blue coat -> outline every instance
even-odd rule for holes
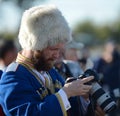
[[[14,116],[55,116],[61,116],[66,115],[65,109],[63,108],[61,108],[61,100],[59,96],[56,92],[60,89],[59,86],[56,86],[55,89],[55,94],[52,94],[44,87],[42,85],[32,73],[25,67],[21,65],[16,63],[12,63],[7,69],[6,72],[4,72],[0,81],[0,103],[2,106],[4,111],[7,116],[13,115]],[[53,70],[50,71],[51,76],[52,74],[53,80],[54,85],[57,79],[63,86],[64,83],[60,77],[59,75],[53,77],[54,73],[56,75],[57,73]]]

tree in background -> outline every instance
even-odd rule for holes
[[[120,44],[120,22],[117,18],[117,20],[110,24],[99,25],[95,25],[92,21],[88,21],[88,20],[84,22],[80,23],[77,24],[73,29],[73,36],[74,36],[76,40],[80,41],[86,44],[90,44],[91,45],[99,43],[100,44],[101,42],[101,44],[107,40],[105,39],[112,38],[116,41],[116,42]]]

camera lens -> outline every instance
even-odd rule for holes
[[[92,88],[90,92],[91,95],[94,101],[97,102],[100,107],[107,113],[115,109],[116,108],[116,104],[112,99],[109,94],[104,91],[100,85],[96,82],[95,82],[93,83],[92,84]]]

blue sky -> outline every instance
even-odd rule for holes
[[[47,1],[41,4],[56,4],[58,7],[60,9],[67,20],[71,28],[72,27],[78,22],[81,22],[85,20],[89,19],[98,24],[109,23],[113,21],[119,16],[120,18],[120,0],[45,0]],[[15,8],[14,4],[11,4],[11,3],[7,5],[3,4],[0,7],[1,12],[0,13],[0,22],[3,18],[4,22],[0,23],[0,30],[7,29],[12,31],[12,30],[14,31],[18,25],[18,21],[19,22],[21,17],[20,12],[20,10]],[[6,12],[8,13],[3,13]],[[39,5],[38,3],[37,5]]]
[[[81,21],[88,19],[92,20],[97,23],[104,23],[113,21],[117,16],[118,18],[118,11],[120,15],[120,0],[73,0],[75,1],[71,0],[49,0],[48,3],[53,3],[57,5],[59,7],[70,24],[72,27],[76,22]]]

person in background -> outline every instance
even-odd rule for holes
[[[95,62],[94,69],[98,72],[100,76],[101,84],[106,92],[109,92],[111,96],[112,96],[115,101],[119,103],[120,100],[120,55],[117,49],[117,47],[114,41],[112,40],[110,40],[105,43],[102,56]],[[119,108],[115,111],[110,113],[109,116],[118,116],[120,115],[120,111]],[[120,104],[118,104],[118,105],[119,106]]]
[[[55,69],[63,78],[65,80],[69,77],[73,77],[73,75],[66,63],[64,61],[64,51],[66,50],[62,49],[61,49],[59,54],[59,58],[55,61],[54,66]]]
[[[77,43],[77,42],[73,40],[71,41],[67,44],[66,45],[65,49],[63,49],[60,51],[60,55],[58,59],[56,60],[55,65],[54,65],[56,69],[65,79],[65,80],[69,77],[73,77],[77,78],[79,75],[83,73],[83,72],[79,65],[77,61],[78,59],[77,51],[79,51],[83,46],[83,44],[79,43]]]
[[[78,52],[82,49],[84,45],[81,43],[77,42],[74,40],[72,41],[66,45],[64,56],[64,62],[68,67],[71,72],[73,77],[77,78],[79,76],[83,73],[83,71],[80,66],[78,62],[79,56],[78,57]]]
[[[0,79],[2,74],[3,73],[9,64],[16,59],[17,53],[17,49],[15,45],[13,40],[10,40],[1,38],[0,41]],[[1,106],[0,104],[0,116],[5,116],[5,115]]]
[[[4,71],[9,64],[16,59],[17,55],[17,47],[15,45],[13,40],[2,39],[1,37],[0,42],[0,70],[3,71]]]
[[[89,47],[85,46],[81,49],[81,56],[78,60],[79,63],[81,68],[82,68],[83,72],[84,71],[88,69],[93,69],[94,64],[90,57],[90,52]]]
[[[58,73],[63,77],[66,82],[71,80],[70,79],[78,78],[77,77],[82,74],[83,74],[83,70],[80,67],[77,61],[78,61],[79,58],[77,52],[82,50],[83,46],[84,45],[73,40],[67,44],[66,45],[65,49],[61,49],[59,57],[56,61],[54,65],[55,71],[56,69]],[[105,114],[100,107],[101,106],[95,105],[94,104],[94,103],[89,98],[89,94],[87,94],[83,96],[77,96],[77,98],[79,102],[78,102],[81,107],[83,107],[82,111],[83,113],[85,112],[84,109],[87,105],[86,98],[87,100],[88,98],[91,103],[90,105],[89,103],[89,109],[88,107],[89,111],[87,115],[86,113],[86,116],[91,116],[89,115],[94,116],[94,115],[97,116],[105,116]],[[74,106],[75,108],[77,107],[75,106]],[[86,57],[86,54],[85,55]],[[95,106],[97,107],[94,107]]]
[[[23,15],[19,32],[19,42],[22,48],[22,50],[18,53],[16,61],[11,63],[7,68],[3,74],[0,81],[0,102],[6,115],[9,116],[13,115],[14,116],[51,116],[85,116],[88,110],[86,106],[84,115],[80,109],[74,106],[78,105],[77,102],[76,96],[86,95],[91,89],[91,85],[84,84],[95,78],[91,76],[87,78],[82,79],[73,81],[74,82],[65,83],[61,76],[53,69],[54,63],[59,56],[60,50],[64,48],[65,44],[67,44],[71,39],[71,31],[65,19],[62,14],[56,6],[52,5],[46,5],[44,6],[39,6],[33,7],[25,11]]]
[[[70,60],[75,61],[77,62],[79,58],[78,56],[78,52],[81,51],[81,50],[84,46],[85,45],[79,42],[75,42],[77,41],[73,40],[67,44],[66,47],[64,56],[66,60]]]

